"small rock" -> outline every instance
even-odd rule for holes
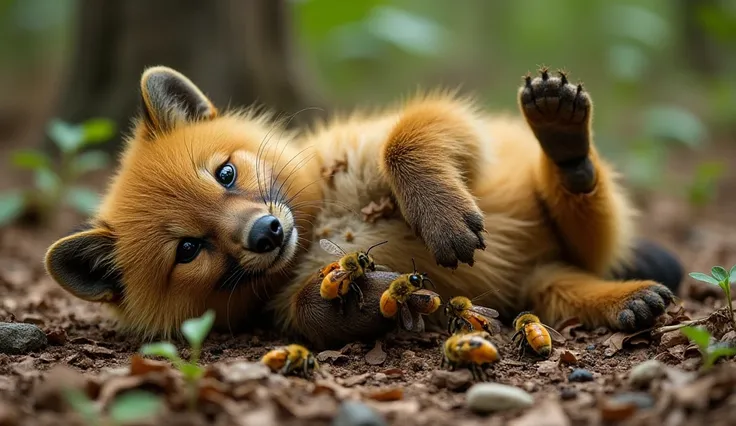
[[[728,344],[731,346],[736,346],[736,331],[733,331],[733,330],[723,335],[720,341]]]
[[[560,398],[563,400],[571,400],[576,398],[577,394],[577,390],[574,388],[568,387],[566,387],[561,389],[560,394]]]
[[[665,375],[666,373],[665,366],[659,361],[652,359],[639,364],[631,369],[628,380],[630,385],[634,388],[641,389],[646,387],[654,380]]]
[[[632,416],[636,411],[653,407],[655,403],[654,399],[647,393],[626,393],[617,395],[606,399],[600,406],[602,420],[611,422],[624,420]]]
[[[350,387],[358,385],[365,383],[368,378],[370,374],[371,373],[365,373],[361,374],[348,377],[344,380],[342,384],[347,387]]]
[[[386,374],[382,373],[376,373],[374,377],[376,381],[383,381],[387,380],[388,376]]]
[[[93,359],[104,358],[111,358],[115,357],[115,351],[100,346],[92,345],[83,345],[81,349],[84,354]]]
[[[688,338],[679,330],[675,330],[662,334],[660,341],[659,348],[659,352],[661,352],[672,347],[679,345],[688,343]]]
[[[0,353],[13,354],[25,354],[42,349],[48,345],[48,340],[45,333],[36,325],[23,323],[0,323]]]
[[[583,369],[574,369],[567,378],[571,382],[585,382],[594,380],[592,373],[587,370]]]
[[[535,383],[530,381],[525,381],[522,386],[524,390],[528,392],[532,392],[536,389],[536,385]]]
[[[380,414],[370,407],[360,402],[354,401],[344,401],[341,405],[336,416],[332,422],[332,426],[387,426],[386,422],[380,415]]]
[[[446,388],[452,391],[462,391],[466,389],[471,385],[472,379],[472,375],[470,371],[466,369],[453,371],[441,370],[433,370],[431,376],[431,383],[440,388]]]
[[[576,355],[572,352],[565,350],[560,356],[560,361],[561,363],[570,365],[577,364],[578,360]]]
[[[553,374],[559,371],[558,363],[553,361],[543,361],[539,363],[537,369],[537,373],[543,375],[548,375]]]
[[[596,349],[596,345],[595,344],[591,344],[586,347],[587,352],[588,351],[594,351]]]
[[[511,386],[495,383],[485,382],[483,383],[478,383],[470,387],[466,394],[466,403],[469,409],[476,412],[483,413],[527,407],[531,406],[534,401],[533,397],[521,389]]]

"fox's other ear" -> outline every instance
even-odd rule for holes
[[[214,105],[192,81],[182,74],[170,68],[163,66],[155,66],[145,70],[141,77],[141,91],[143,112],[146,126],[149,134],[165,133],[175,128],[177,124],[202,120],[208,120],[216,117],[218,112]]]
[[[123,294],[123,289],[120,270],[116,267],[114,259],[115,238],[111,231],[103,228],[93,228],[88,230],[80,231],[60,239],[50,246],[45,256],[45,267],[48,274],[64,289],[77,297],[89,301],[114,303],[120,300]]]

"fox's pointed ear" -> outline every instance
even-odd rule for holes
[[[122,276],[115,263],[115,238],[111,231],[103,228],[93,228],[87,230],[76,232],[57,241],[49,247],[45,256],[45,267],[48,274],[64,289],[77,297],[88,301],[101,302],[118,302],[123,296]]]
[[[141,79],[141,91],[143,112],[146,126],[149,134],[165,133],[175,128],[177,124],[202,120],[208,120],[216,117],[218,112],[214,105],[192,81],[182,74],[170,68],[162,66],[156,66],[146,69],[143,73]]]

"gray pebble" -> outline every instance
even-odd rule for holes
[[[48,345],[48,341],[44,332],[36,325],[24,323],[0,323],[0,353],[11,354],[25,354],[42,349]]]
[[[628,380],[630,385],[635,388],[643,388],[648,386],[653,380],[666,374],[665,367],[660,361],[652,359],[639,364],[631,369]]]
[[[387,426],[386,421],[375,410],[363,403],[355,401],[345,401],[342,404],[335,418],[333,419],[332,426]]]
[[[596,349],[596,345],[595,344],[591,344],[586,347],[587,352],[588,351],[594,351]]]
[[[592,373],[587,370],[583,369],[574,369],[567,378],[571,382],[585,382],[594,380]]]
[[[533,397],[528,393],[521,389],[515,387],[497,383],[491,383],[485,382],[475,384],[466,392],[466,403],[469,409],[476,412],[484,413],[527,407],[531,406],[534,401]]]
[[[652,408],[655,404],[654,398],[647,393],[643,392],[629,392],[616,395],[610,398],[610,401],[617,404],[626,405],[633,405],[640,409],[647,409]]]

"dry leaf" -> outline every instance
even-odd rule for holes
[[[319,353],[316,357],[319,362],[324,362],[329,361],[334,364],[342,364],[346,363],[349,359],[347,356],[338,351],[331,350],[327,350]]]
[[[575,354],[567,350],[565,350],[560,356],[560,362],[564,364],[572,365],[577,364],[578,360]]]
[[[392,388],[388,389],[383,389],[376,391],[368,393],[366,397],[379,401],[394,401],[403,399],[403,389],[399,388]]]
[[[373,201],[367,206],[361,209],[361,213],[363,213],[363,220],[369,223],[373,223],[380,218],[388,218],[395,212],[395,205],[391,198],[384,195],[377,204]]]
[[[611,356],[623,348],[624,344],[633,338],[649,332],[653,329],[650,328],[642,330],[629,334],[627,334],[620,332],[613,333],[606,341],[602,342],[608,348],[605,352],[607,356]]]
[[[382,345],[380,341],[376,341],[375,347],[365,355],[365,359],[368,364],[373,365],[379,365],[385,362],[387,355],[382,349]]]
[[[113,350],[98,346],[92,345],[83,345],[81,349],[83,353],[93,359],[106,358],[114,358],[116,354]]]
[[[391,368],[393,369],[388,369],[381,372],[387,376],[388,377],[403,377],[404,373],[404,371],[400,369],[396,368]]]
[[[168,362],[149,359],[143,357],[138,354],[134,354],[131,358],[130,373],[133,376],[144,375],[151,372],[158,372],[167,371],[172,368]]]
[[[343,383],[344,386],[349,387],[350,387],[364,383],[368,378],[371,374],[372,373],[362,373],[364,374],[356,375],[352,376],[345,379]]]

